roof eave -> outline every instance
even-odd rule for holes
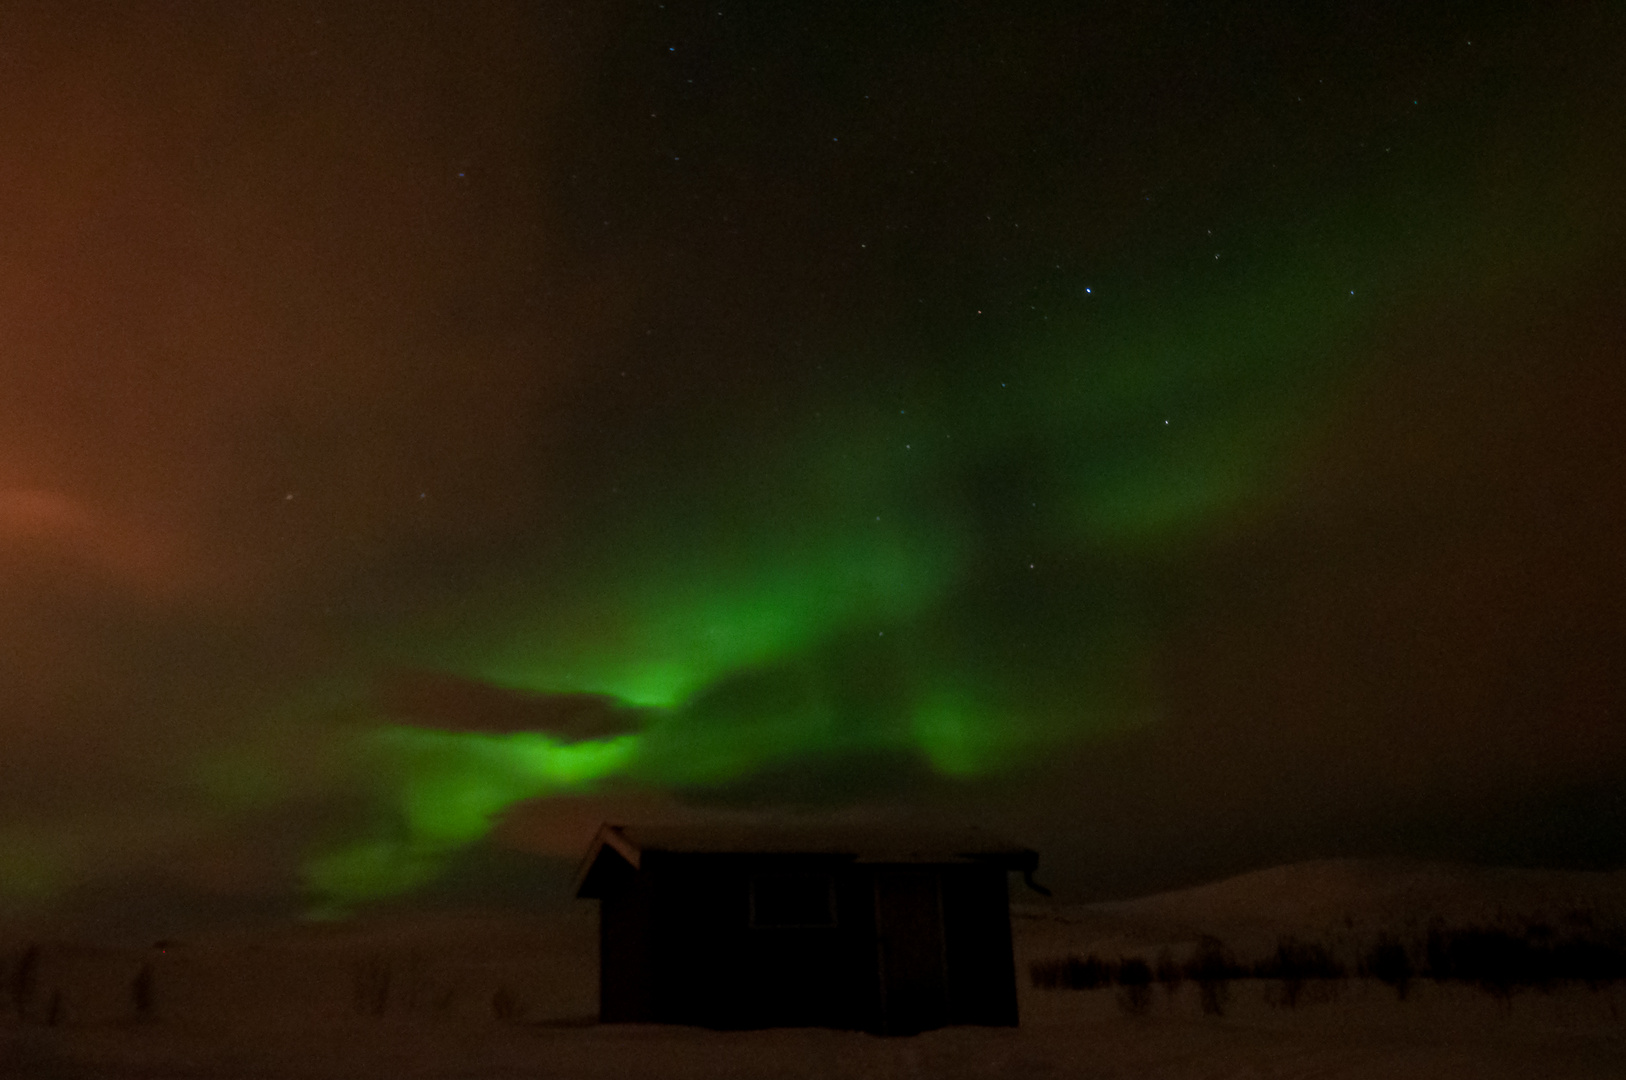
[[[574,878],[572,892],[577,898],[593,898],[597,894],[584,892],[606,848],[608,848],[635,870],[641,869],[642,851],[623,834],[619,825],[607,823],[600,827]]]

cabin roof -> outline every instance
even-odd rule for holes
[[[843,825],[773,825],[732,822],[676,825],[625,825],[605,823],[597,832],[574,881],[576,895],[587,898],[602,896],[602,872],[617,862],[638,870],[646,853],[653,852],[681,855],[811,855],[845,858],[859,863],[990,864],[1029,874],[1037,867],[1038,852],[977,830]]]

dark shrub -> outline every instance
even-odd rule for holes
[[[1206,935],[1200,938],[1196,949],[1186,965],[1186,975],[1195,980],[1221,981],[1241,977],[1245,972],[1221,939]]]
[[[1175,960],[1170,950],[1166,948],[1159,952],[1154,972],[1156,980],[1162,984],[1167,995],[1172,998],[1177,992],[1184,979],[1184,970]]]
[[[1452,930],[1437,926],[1431,928],[1426,947],[1429,975],[1436,980],[1456,980],[1475,983],[1494,995],[1504,999],[1510,996],[1514,986],[1535,985],[1543,981],[1541,950],[1533,946],[1530,942],[1502,929],[1471,927]]]
[[[1626,937],[1572,916],[1564,925],[1585,928],[1574,937],[1546,922],[1536,920],[1521,928],[1512,924],[1451,927],[1436,919],[1421,944],[1422,967],[1416,970],[1407,949],[1392,937],[1380,938],[1363,960],[1362,973],[1392,984],[1403,999],[1411,979],[1420,975],[1439,981],[1455,981],[1474,984],[1506,1002],[1518,987],[1549,988],[1563,982],[1585,982],[1593,988],[1626,976]]]
[[[1595,991],[1605,983],[1626,978],[1626,947],[1592,939],[1571,939],[1558,942],[1553,946],[1551,954],[1551,969],[1555,978],[1575,981],[1584,981]]]
[[[1595,988],[1606,982],[1626,977],[1626,949],[1601,935],[1562,937],[1546,924],[1534,923],[1520,932],[1497,927],[1471,926],[1451,929],[1438,922],[1430,928],[1426,943],[1428,974],[1435,979],[1470,982],[1505,1000],[1518,987],[1547,988],[1562,981],[1583,981]]]
[[[1261,977],[1307,980],[1314,979],[1336,979],[1346,977],[1347,970],[1324,945],[1303,942],[1290,936],[1279,939],[1275,953],[1255,967],[1255,974]]]
[[[1096,989],[1109,985],[1113,974],[1111,965],[1092,954],[1081,961],[1077,957],[1069,958],[1066,968],[1066,985],[1075,989]]]
[[[130,984],[131,1003],[136,1016],[141,1019],[151,1019],[155,1008],[155,972],[151,961],[142,964]]]
[[[1121,1008],[1132,1015],[1142,1015],[1150,1008],[1153,972],[1144,959],[1138,958],[1121,959],[1116,967],[1115,980],[1119,986],[1118,1001]]]
[[[15,963],[10,976],[10,991],[14,1009],[19,1019],[26,1018],[36,989],[40,954],[40,947],[36,944],[30,944]]]
[[[1313,979],[1336,979],[1345,977],[1345,969],[1324,946],[1303,942],[1289,936],[1279,939],[1275,954],[1253,966],[1255,977],[1282,980],[1282,1002],[1289,1008],[1295,1007],[1302,993],[1306,981]]]
[[[356,1012],[363,1015],[383,1016],[387,1010],[393,978],[393,965],[388,958],[380,954],[371,954],[358,961],[353,972],[353,1001]]]
[[[492,1002],[492,1012],[494,1017],[500,1021],[511,1022],[519,1020],[525,1012],[524,1004],[510,989],[507,984],[499,985],[493,995]]]
[[[1410,984],[1415,973],[1410,956],[1404,945],[1396,938],[1385,936],[1379,938],[1367,953],[1362,965],[1362,972],[1365,976],[1376,978],[1395,989],[1398,999],[1403,1000],[1408,996]]]
[[[1198,984],[1201,1006],[1205,1014],[1222,1015],[1228,999],[1228,980],[1241,976],[1242,970],[1235,958],[1220,939],[1205,935],[1199,941],[1197,948],[1186,965],[1185,974]]]
[[[1034,962],[1029,970],[1034,987],[1055,989],[1060,988],[1085,990],[1101,988],[1110,985],[1113,975],[1112,966],[1092,953],[1086,959],[1073,956],[1062,959]]]

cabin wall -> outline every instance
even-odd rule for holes
[[[630,867],[601,893],[601,1015],[604,1020],[679,1023],[718,1028],[815,1026],[904,1034],[951,1024],[1015,1025],[1017,1009],[1006,872],[998,867],[966,865],[866,865],[838,856],[671,855],[649,851],[637,872]],[[828,907],[808,903],[813,882],[829,882]]]
[[[647,1022],[655,1019],[652,943],[653,939],[653,898],[648,879],[628,868],[600,898],[600,1019],[605,1022]]]
[[[882,1012],[877,1030],[891,1034],[909,1034],[943,1026],[949,1022],[949,988],[939,867],[931,865],[876,866],[871,869],[877,934],[877,958]]]
[[[661,859],[653,855],[644,860],[656,901],[653,943],[654,1005],[657,1020],[716,1027],[739,1008],[738,956],[745,913],[745,898],[728,867],[706,860]]]
[[[946,961],[948,976],[949,1023],[996,1026],[1016,1026],[1018,1016],[1007,875],[1003,869],[986,867],[945,867],[941,872]]]
[[[867,882],[850,871],[850,860],[773,857],[695,856],[656,861],[649,868],[655,901],[655,1010],[661,1019],[724,1028],[790,1026],[867,1027],[876,1008],[873,920]],[[833,889],[834,924],[826,926],[752,925],[752,880],[784,875],[827,880]]]

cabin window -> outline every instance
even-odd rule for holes
[[[750,926],[755,927],[832,927],[836,925],[836,910],[834,881],[830,875],[810,873],[765,873],[752,876],[750,883]]]

